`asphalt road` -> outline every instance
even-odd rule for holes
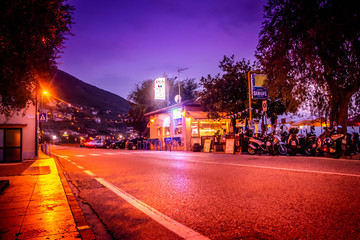
[[[77,188],[79,196],[96,214],[114,239],[282,239],[360,239],[360,161],[324,158],[302,157],[258,156],[206,153],[139,151],[104,149],[73,148],[57,146],[52,148],[52,152],[58,155],[62,166],[72,184]],[[98,232],[98,239],[103,235]]]

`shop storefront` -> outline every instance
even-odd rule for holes
[[[157,145],[164,149],[171,143],[171,146],[177,150],[184,150],[188,151],[192,149],[192,146],[197,143],[203,146],[206,139],[211,139],[213,143],[220,141],[220,137],[229,132],[230,123],[230,119],[214,120],[208,118],[208,113],[203,111],[201,105],[193,101],[185,101],[182,103],[178,104],[152,112],[146,114],[150,119],[148,126],[150,129],[150,139],[153,141],[157,141]]]

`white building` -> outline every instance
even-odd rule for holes
[[[22,111],[16,113],[7,121],[4,115],[0,115],[0,163],[9,162],[20,162],[26,159],[34,159],[37,153],[36,150],[37,135],[36,134],[36,113],[35,106],[31,105],[27,110],[24,116]]]

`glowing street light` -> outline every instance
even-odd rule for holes
[[[45,90],[42,91],[41,100],[41,110],[43,110],[43,99],[44,95],[47,95],[49,93]]]

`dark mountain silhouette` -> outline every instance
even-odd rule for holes
[[[84,82],[73,76],[63,71],[59,70],[55,70],[54,78],[50,84],[51,86],[49,87],[56,97],[61,99],[76,106],[80,106],[89,108],[93,108],[98,111],[104,111],[111,110],[111,114],[127,114],[131,106],[129,102],[123,98],[117,95],[94,86]]]

